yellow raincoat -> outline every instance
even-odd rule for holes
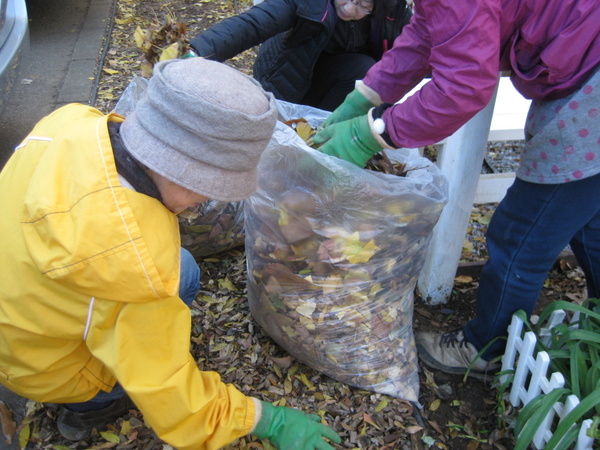
[[[108,121],[123,121],[119,115],[105,115],[91,107],[74,104],[63,107],[40,121],[6,165],[0,176],[0,383],[22,396],[41,402],[81,402],[89,400],[101,390],[110,391],[117,379],[143,414],[146,421],[163,440],[180,449],[214,449],[222,447],[251,430],[255,416],[254,402],[231,385],[224,384],[216,372],[200,372],[190,352],[191,312],[178,296],[180,243],[176,217],[157,200],[120,185],[107,128]]]

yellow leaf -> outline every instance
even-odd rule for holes
[[[140,26],[138,26],[134,32],[134,39],[136,44],[138,48],[143,49],[146,41],[146,33],[142,30]]]
[[[120,433],[121,434],[126,435],[124,436],[128,435],[132,427],[130,421],[126,420],[122,422]]]
[[[370,240],[367,244],[362,245],[358,232],[353,232],[350,236],[346,237],[343,248],[342,253],[347,260],[352,264],[358,264],[368,262],[371,258],[380,248],[375,245],[374,240]]]
[[[311,318],[313,313],[316,308],[316,303],[308,301],[301,303],[296,309],[297,312],[301,315],[308,318]]]
[[[338,275],[331,275],[320,282],[318,285],[323,291],[324,295],[325,294],[335,293],[343,284],[341,277]]]
[[[218,280],[218,284],[220,289],[224,288],[231,291],[231,290],[235,290],[237,289],[229,279],[230,278],[224,277],[226,278],[220,279]]]
[[[118,71],[113,69],[103,68],[103,71],[108,74],[111,75],[117,74],[119,73]]]
[[[162,51],[160,56],[159,61],[164,61],[173,59],[177,59],[181,56],[182,52],[182,42],[178,41],[172,44],[166,48]]]
[[[134,20],[134,16],[130,16],[124,19],[115,18],[115,22],[120,25],[124,25],[129,23],[133,21]]]
[[[388,402],[387,399],[383,398],[380,402],[375,408],[374,410],[376,413],[379,412],[384,409],[388,406]]]
[[[300,376],[300,378],[303,384],[310,390],[316,390],[314,385],[308,379],[304,373],[303,372]]]
[[[111,432],[100,432],[99,434],[107,441],[112,443],[116,443],[116,444],[120,443],[120,439],[119,436]]]
[[[486,213],[485,214],[480,216],[475,219],[478,222],[483,225],[489,225],[492,215],[493,212],[491,211]]]
[[[460,406],[461,403],[460,400],[452,400],[451,405],[452,406]]]
[[[287,210],[283,209],[280,209],[279,212],[278,224],[281,226],[284,226],[288,224],[289,220],[289,216]]]
[[[304,316],[299,316],[299,322],[307,329],[313,331],[311,330],[315,330],[316,326],[312,318],[308,318]]]
[[[390,323],[394,322],[397,318],[398,310],[394,308],[390,308],[390,309],[381,311],[381,316],[384,322],[389,323]]]
[[[460,283],[469,283],[473,281],[473,279],[471,276],[465,275],[461,275],[456,277],[455,278],[455,282]]]
[[[31,433],[30,425],[29,423],[23,427],[19,433],[19,442],[21,449],[25,449],[29,440]]]
[[[473,243],[470,241],[466,239],[465,239],[463,243],[463,250],[462,248],[463,253],[469,253],[473,252],[474,248]]]
[[[288,395],[292,392],[293,387],[292,383],[288,380],[285,380],[284,383],[284,392],[287,396]]]
[[[296,131],[299,136],[305,141],[307,141],[311,136],[314,132],[313,128],[308,123],[304,122],[300,122],[296,124]]]
[[[382,288],[380,283],[375,283],[370,289],[369,293],[369,297],[372,297],[376,295]]]
[[[428,410],[435,411],[439,408],[441,404],[441,400],[439,399],[435,399],[431,404]]]

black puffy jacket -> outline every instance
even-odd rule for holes
[[[208,29],[191,40],[190,44],[200,56],[222,62],[254,46],[262,44],[254,65],[253,74],[265,90],[272,92],[276,98],[298,104],[310,87],[313,69],[318,58],[326,47],[331,37],[338,19],[335,9],[329,0],[265,0],[241,14],[228,18]],[[368,18],[371,25],[371,40],[368,53],[378,61],[383,52],[392,46],[394,40],[408,22],[412,14],[404,0],[397,0],[392,8],[384,14],[374,14]]]

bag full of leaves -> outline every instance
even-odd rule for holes
[[[419,385],[417,359],[412,329],[413,293],[424,259],[431,233],[447,200],[447,182],[436,166],[415,151],[401,149],[389,153],[402,161],[403,176],[364,169],[312,149],[287,125],[278,122],[273,138],[258,167],[259,189],[244,204],[249,303],[254,318],[274,340],[297,359],[337,380],[353,386],[417,402]]]
[[[178,219],[182,244],[197,259],[216,254],[244,245],[244,223],[243,202],[229,202],[210,200],[193,207],[188,208],[178,215]],[[126,117],[135,107],[140,98],[146,93],[148,79],[136,75],[125,89],[115,106],[114,112]]]

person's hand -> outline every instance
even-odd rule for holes
[[[362,95],[358,89],[354,89],[346,97],[342,104],[335,109],[326,119],[323,124],[325,128],[336,123],[342,122],[367,113],[374,105]]]
[[[323,440],[324,437],[336,443],[340,443],[341,439],[332,429],[320,423],[320,417],[316,415],[309,415],[297,410],[285,407],[276,407],[268,403],[261,401],[262,409],[261,417],[253,432],[259,439],[269,439],[278,449],[289,450],[333,450],[333,447]]]
[[[382,102],[380,96],[373,90],[360,81],[359,81],[356,88],[351,92],[347,96],[341,105],[332,112],[324,122],[322,126],[327,127],[336,123],[342,122],[367,113],[373,106],[379,106]]]
[[[321,130],[313,138],[315,144],[323,144],[317,149],[326,154],[337,157],[350,162],[362,168],[364,168],[369,159],[384,148],[383,142],[376,139],[372,131],[368,115],[366,114],[355,118],[335,124]]]

